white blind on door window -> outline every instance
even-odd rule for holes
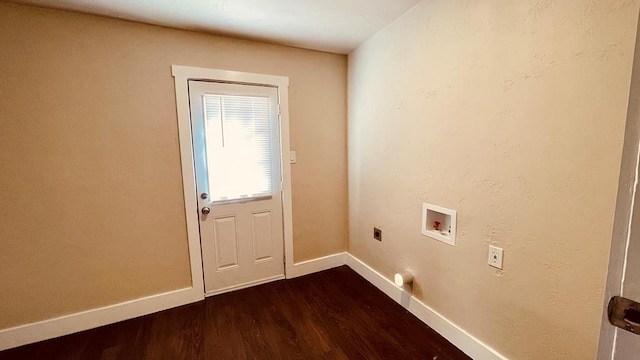
[[[209,190],[212,201],[234,200],[267,196],[273,193],[271,126],[268,97],[217,95],[206,94],[203,99],[205,119],[205,140],[208,174]]]

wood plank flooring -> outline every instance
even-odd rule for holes
[[[344,266],[292,280],[285,280],[208,298],[201,302],[63,337],[0,352],[0,359],[63,359],[67,360],[82,359],[214,359],[218,360],[237,359],[424,359],[432,360],[471,359],[349,268]]]

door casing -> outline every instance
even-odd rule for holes
[[[283,195],[282,196],[285,272],[285,278],[293,277],[293,238],[291,184],[291,168],[288,159],[290,152],[288,95],[289,77],[215,69],[173,65],[172,70],[175,85],[177,114],[178,118],[179,143],[181,159],[185,212],[187,227],[188,244],[193,287],[204,295],[204,286],[199,226],[198,208],[195,178],[194,156],[192,150],[193,143],[190,120],[188,80],[194,80],[213,81],[255,85],[265,85],[277,87],[280,106],[280,127]]]
[[[636,42],[629,99],[620,173],[609,259],[607,281],[604,293],[599,343],[597,356],[597,360],[614,359],[615,355],[616,341],[620,330],[609,323],[607,311],[607,305],[611,297],[623,294],[625,278],[625,268],[629,256],[638,256],[629,252],[629,245],[640,240],[632,237],[632,225],[634,221],[633,217],[640,214],[634,213],[635,201],[640,201],[638,190],[640,176],[640,37],[636,36]],[[640,34],[640,23],[638,23],[637,34]]]

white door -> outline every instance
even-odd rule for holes
[[[640,359],[640,183],[640,37],[636,37],[636,48],[631,85],[620,176],[609,265],[607,284],[605,292],[605,307],[602,322],[597,359],[602,360],[617,360]]]
[[[282,191],[282,177],[278,95],[276,87],[189,80],[189,93],[197,192],[198,197],[205,294],[212,295],[278,279],[284,278]]]

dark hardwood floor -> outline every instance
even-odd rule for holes
[[[467,356],[350,269],[345,266],[291,280],[285,280],[208,298],[201,302],[63,337],[0,352],[0,359],[199,359],[426,359],[430,360],[469,359]]]

